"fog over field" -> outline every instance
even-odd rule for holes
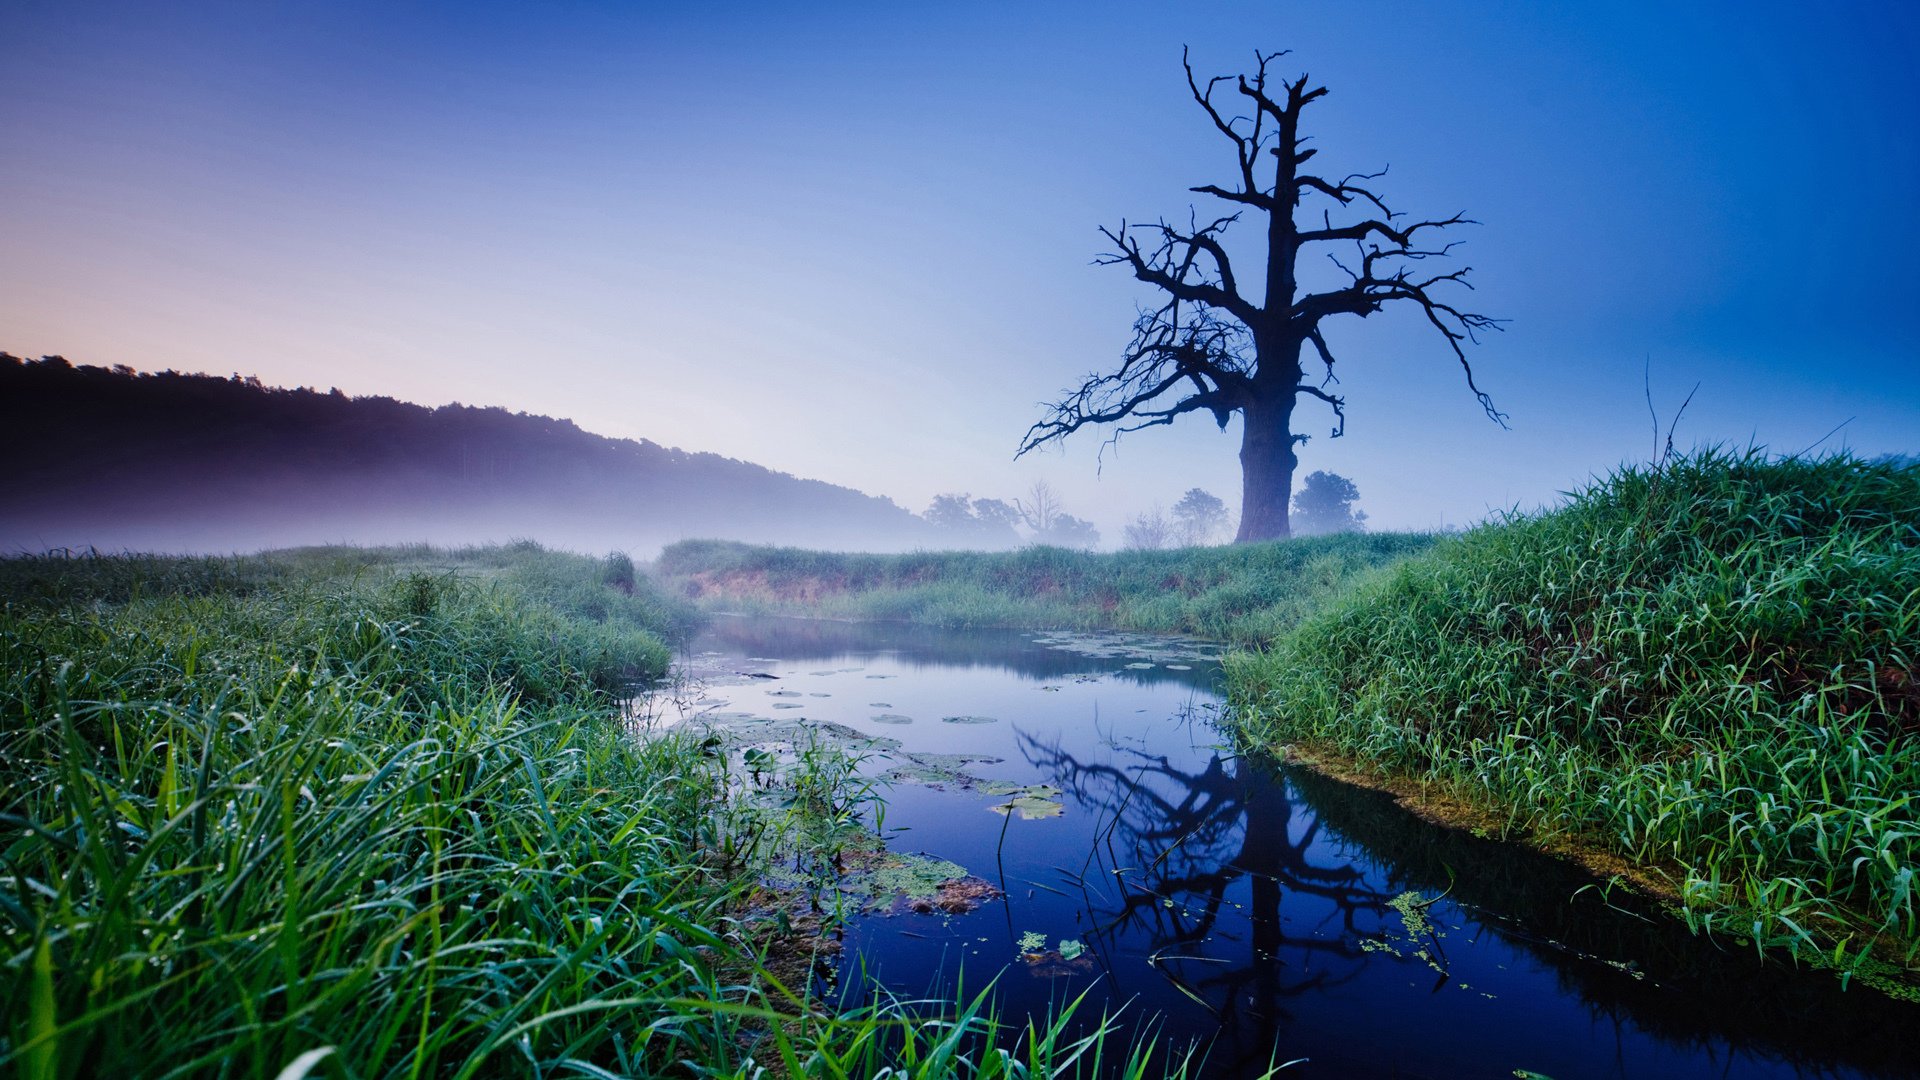
[[[1373,529],[1425,529],[1548,504],[1589,477],[1657,452],[1647,400],[1667,422],[1698,383],[1676,441],[1907,453],[1920,441],[1920,328],[1905,313],[1919,270],[1884,253],[1912,246],[1920,155],[1911,112],[1920,19],[1911,5],[1433,6],[1369,3],[731,7],[721,12],[640,5],[434,7],[352,3],[305,7],[8,4],[0,36],[38,71],[0,95],[1,348],[19,356],[257,378],[265,385],[563,418],[594,434],[745,461],[926,511],[941,494],[1010,501],[1043,481],[1112,548],[1136,519],[1198,487],[1239,510],[1241,415],[1198,413],[1109,442],[1108,426],[1014,457],[1023,435],[1066,390],[1117,364],[1139,310],[1157,297],[1124,266],[1090,266],[1120,224],[1198,223],[1245,209],[1189,189],[1234,181],[1234,153],[1192,98],[1180,60],[1186,46],[1198,80],[1251,71],[1255,52],[1288,49],[1272,76],[1327,87],[1302,120],[1324,176],[1366,175],[1404,222],[1461,215],[1477,223],[1439,232],[1474,288],[1445,294],[1498,321],[1465,356],[1508,427],[1492,422],[1417,309],[1328,322],[1339,382],[1326,382],[1309,348],[1310,385],[1345,400],[1344,426],[1322,400],[1299,400],[1300,469],[1350,479]],[[367,481],[286,498],[288,514],[340,515],[334,539],[529,530],[513,512],[423,503],[416,522]],[[308,527],[199,530],[205,507],[188,501],[161,532],[117,532],[114,523],[10,535],[10,542],[252,545],[310,537]],[[599,503],[575,507],[566,542],[642,547],[654,537]],[[1221,234],[1248,296],[1263,288],[1263,223],[1248,214]],[[1300,263],[1303,289],[1339,283],[1341,270],[1320,253]],[[840,542],[810,527],[788,539]]]

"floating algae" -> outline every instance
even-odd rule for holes
[[[893,783],[917,784],[941,789],[949,785],[963,789],[971,789],[989,783],[967,772],[967,766],[1000,764],[1003,759],[992,755],[959,753],[908,752],[895,756],[905,759],[885,775],[884,779]]]
[[[838,883],[842,893],[860,902],[866,910],[896,914],[907,912],[922,913],[963,914],[976,908],[983,902],[1003,895],[996,887],[970,874],[958,864],[921,853],[899,853],[875,849],[849,861],[849,867]]]

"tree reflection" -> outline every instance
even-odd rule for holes
[[[1094,951],[1110,958],[1122,943],[1151,942],[1150,964],[1185,995],[1203,1005],[1232,1035],[1217,1049],[1263,1055],[1280,1023],[1290,1017],[1285,999],[1338,986],[1358,976],[1370,956],[1356,942],[1387,907],[1387,894],[1366,884],[1361,870],[1351,862],[1312,862],[1319,826],[1309,813],[1297,817],[1287,787],[1251,758],[1213,755],[1198,772],[1177,768],[1167,756],[1119,746],[1111,760],[1084,761],[1059,741],[1021,733],[1023,754],[1104,823],[1078,875],[1094,925]],[[1288,897],[1313,898],[1294,911],[1324,912],[1312,926],[1295,927],[1281,912]],[[1248,881],[1244,905],[1232,887],[1243,878]],[[1108,969],[1116,993],[1122,988]]]

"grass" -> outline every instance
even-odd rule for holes
[[[1039,546],[1006,553],[942,551],[892,555],[841,554],[713,541],[684,541],[666,548],[656,566],[667,588],[709,607],[921,622],[953,627],[1104,628],[1183,633],[1247,642],[1270,640],[1373,569],[1430,548],[1436,538],[1423,534],[1350,534],[1227,547],[1093,553]]]
[[[754,867],[731,832],[743,820],[739,766],[712,740],[635,735],[613,706],[635,680],[658,676],[693,615],[631,575],[631,565],[516,546],[461,551],[316,549],[245,558],[43,557],[0,560],[0,1066],[30,1080],[112,1075],[171,1077],[757,1075],[1031,1076],[1158,1072],[1151,1039],[1122,1039],[1111,1016],[1075,1035],[1071,1009],[1024,1026],[996,1017],[988,994],[826,1013],[778,975]],[[862,792],[819,789],[833,765],[816,761],[793,777],[798,803],[848,807]]]
[[[1264,744],[1294,744],[1439,786],[1498,816],[1511,832],[1618,856],[1663,878],[1682,915],[1697,927],[1859,972],[1920,971],[1920,618],[1920,469],[1848,459],[1771,460],[1758,453],[1703,452],[1656,468],[1626,468],[1574,496],[1564,508],[1480,527],[1361,585],[1263,652],[1229,657],[1229,684],[1245,735]]]

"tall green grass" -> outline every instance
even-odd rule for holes
[[[760,1076],[768,1067],[795,1076],[1064,1076],[1157,1071],[1151,1040],[1119,1037],[1111,1019],[1072,1035],[1070,1011],[1025,1025],[995,1016],[988,995],[827,1012],[775,976],[768,913],[751,905],[761,871],[728,843],[742,812],[725,747],[670,735],[637,736],[613,707],[633,679],[659,673],[685,609],[644,594],[629,565],[523,548],[464,551],[327,549],[230,560],[47,557],[0,561],[0,1065],[30,1080],[99,1076],[201,1077]],[[835,805],[859,792],[816,792]]]
[[[893,555],[847,554],[752,546],[724,541],[685,541],[666,548],[656,566],[667,587],[711,607],[923,622],[953,627],[1109,628],[1186,633],[1243,641],[1264,641],[1285,630],[1368,571],[1429,548],[1435,539],[1423,533],[1351,534],[1228,547],[1094,553],[1039,546],[1005,553],[940,551]]]
[[[4,782],[0,933],[6,1030],[0,1053],[32,1078],[102,1075],[274,1075],[309,1051],[330,1050],[322,1075],[471,1075],[579,1059],[624,1069],[731,1050],[728,1024],[608,1025],[605,1016],[629,1000],[720,993],[702,949],[720,946],[717,915],[728,894],[706,880],[694,844],[714,783],[672,739],[639,744],[606,719],[609,691],[629,676],[660,673],[665,650],[653,634],[572,620],[503,588],[418,575],[363,584],[294,580],[269,567],[92,559],[8,564],[14,598],[0,616],[0,777]],[[58,603],[38,585],[62,578],[79,597],[114,592],[121,577],[156,570],[126,601]]]
[[[1920,469],[1838,458],[1783,460],[1711,450],[1656,468],[1626,468],[1574,496],[1564,508],[1481,527],[1366,583],[1261,654],[1229,657],[1229,684],[1244,732],[1265,744],[1297,743],[1370,762],[1391,773],[1438,780],[1524,831],[1601,848],[1667,874],[1684,914],[1698,926],[1843,966],[1871,953],[1920,969],[1920,589]]]

